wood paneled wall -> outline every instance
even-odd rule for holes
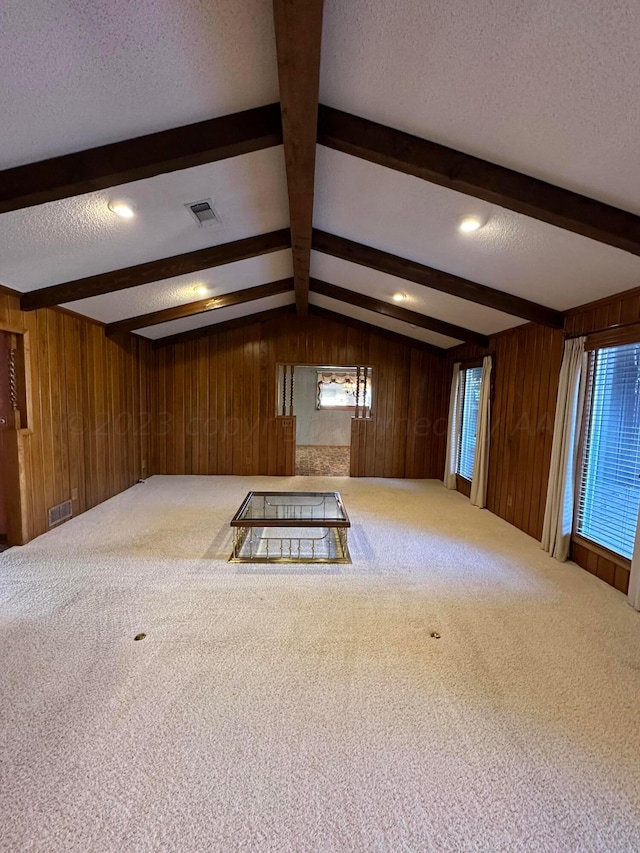
[[[26,496],[25,539],[30,539],[48,530],[48,508],[71,498],[76,515],[127,488],[149,473],[151,418],[148,392],[151,348],[149,343],[128,334],[118,341],[107,339],[101,326],[65,312],[47,309],[29,313],[20,312],[17,297],[0,292],[0,325],[27,332],[31,381],[31,416],[26,429],[19,433]]]
[[[564,332],[553,330],[534,324],[528,324],[494,336],[487,352],[472,346],[461,346],[450,351],[450,362],[475,358],[490,351],[495,355],[491,440],[487,508],[537,539],[541,539],[554,423],[557,388],[565,336],[587,334],[640,322],[640,288],[576,308],[568,312]],[[624,593],[628,590],[629,572],[627,563],[581,540],[572,542],[571,557],[581,566]]]
[[[587,305],[568,312],[565,326],[568,334],[575,335],[585,335],[599,331],[634,324],[640,322],[640,287]],[[572,542],[571,557],[581,566],[624,593],[628,591],[630,570],[628,561],[609,555],[601,549],[595,549],[583,540]]]
[[[564,338],[563,332],[534,324],[527,324],[493,336],[487,351],[471,346],[456,347],[450,354],[451,363],[475,358],[490,351],[494,357],[492,384],[492,414],[487,501],[488,509],[537,539],[541,538],[549,470],[557,390]]]
[[[287,313],[274,319],[263,318],[238,328],[219,330],[208,328],[200,337],[172,343],[153,350],[153,408],[154,416],[153,471],[157,473],[230,474],[247,475],[288,473],[274,441],[278,428],[276,417],[276,369],[278,364],[369,365],[374,367],[373,418],[352,423],[352,472],[354,476],[407,477],[441,477],[444,460],[446,421],[446,360],[378,333],[317,316],[300,319]]]

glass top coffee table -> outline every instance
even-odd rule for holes
[[[350,523],[339,492],[265,492],[251,491],[247,495],[230,524],[234,532],[231,562],[277,563],[351,563],[347,540],[347,533]]]

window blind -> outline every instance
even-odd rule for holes
[[[596,349],[591,356],[585,409],[586,419],[578,492],[576,530],[582,536],[628,559],[632,557],[640,502],[640,343]]]
[[[482,374],[482,366],[461,370],[462,422],[460,430],[457,473],[468,480],[472,479],[475,454],[476,436],[478,412]]]

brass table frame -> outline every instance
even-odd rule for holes
[[[229,562],[247,563],[351,563],[347,539],[350,522],[339,492],[272,492],[250,491],[230,523],[233,530],[233,549]],[[328,499],[334,502],[341,517],[327,518],[325,514]],[[253,498],[263,498],[262,513],[254,515],[252,511]],[[262,531],[266,529],[282,528],[283,536],[265,536]],[[312,503],[305,503],[297,499],[317,499]],[[309,530],[318,531],[318,536],[310,534]],[[270,502],[269,498],[277,499]]]

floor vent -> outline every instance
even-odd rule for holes
[[[72,517],[72,503],[70,500],[62,503],[49,509],[48,514],[50,528],[61,522],[66,520]]]
[[[211,199],[205,199],[197,202],[186,204],[185,206],[199,225],[204,226],[218,225],[222,224],[222,219],[213,206]]]

